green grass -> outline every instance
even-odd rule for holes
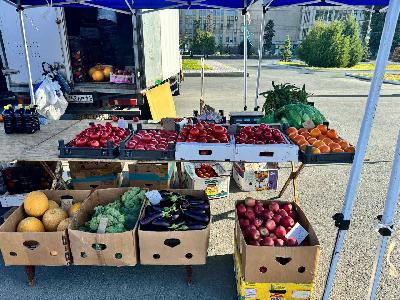
[[[192,59],[184,59],[182,63],[182,67],[184,71],[189,70],[201,70],[201,65],[200,60]],[[205,64],[204,67],[205,70],[211,70],[213,69],[209,66]]]
[[[386,75],[385,73],[384,79],[387,80],[396,81],[400,81],[400,74],[387,73]],[[353,73],[350,75],[357,76],[361,76],[365,77],[372,78],[373,74],[369,73]]]
[[[311,67],[304,63],[305,62],[298,61],[286,62],[280,61],[276,64],[298,67],[303,67],[314,70],[358,70],[373,71],[375,68],[375,64],[371,63],[361,63],[355,66],[348,68],[329,68],[315,67]],[[386,70],[391,71],[400,71],[400,64],[388,64],[386,68]]]

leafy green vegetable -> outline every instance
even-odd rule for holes
[[[274,112],[274,118],[279,122],[283,124],[285,123],[292,127],[301,128],[303,123],[311,119],[315,125],[321,124],[326,120],[322,113],[314,107],[309,105],[299,103],[297,104],[290,104],[286,105],[279,109]]]

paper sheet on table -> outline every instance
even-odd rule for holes
[[[147,91],[146,94],[150,109],[151,114],[153,119],[158,121],[164,118],[168,117],[175,118],[176,116],[176,111],[169,83],[167,82],[162,84]]]

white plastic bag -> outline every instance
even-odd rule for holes
[[[36,86],[35,91],[35,97],[37,108],[38,113],[48,119],[53,120],[59,120],[61,116],[65,113],[68,103],[63,94],[60,86],[57,81],[53,81],[50,76],[46,75],[40,83]]]

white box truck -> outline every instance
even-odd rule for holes
[[[43,75],[42,62],[61,65],[60,70],[73,88],[73,92],[68,95],[69,111],[76,114],[92,112],[107,113],[119,115],[140,115],[140,109],[131,107],[121,109],[110,107],[109,99],[137,99],[138,106],[146,104],[142,96],[142,91],[159,83],[169,80],[173,93],[178,95],[181,76],[181,58],[179,50],[179,10],[164,10],[140,14],[134,16],[100,10],[96,8],[60,8],[45,7],[25,10],[25,24],[31,63],[33,82],[39,82]],[[18,14],[13,7],[2,1],[0,5],[0,58],[3,64],[3,73],[5,73],[8,90],[18,94],[29,95],[28,82],[28,75]],[[97,64],[111,65],[121,70],[129,70],[133,75],[134,83],[119,84],[107,82],[95,82],[87,72]]]

